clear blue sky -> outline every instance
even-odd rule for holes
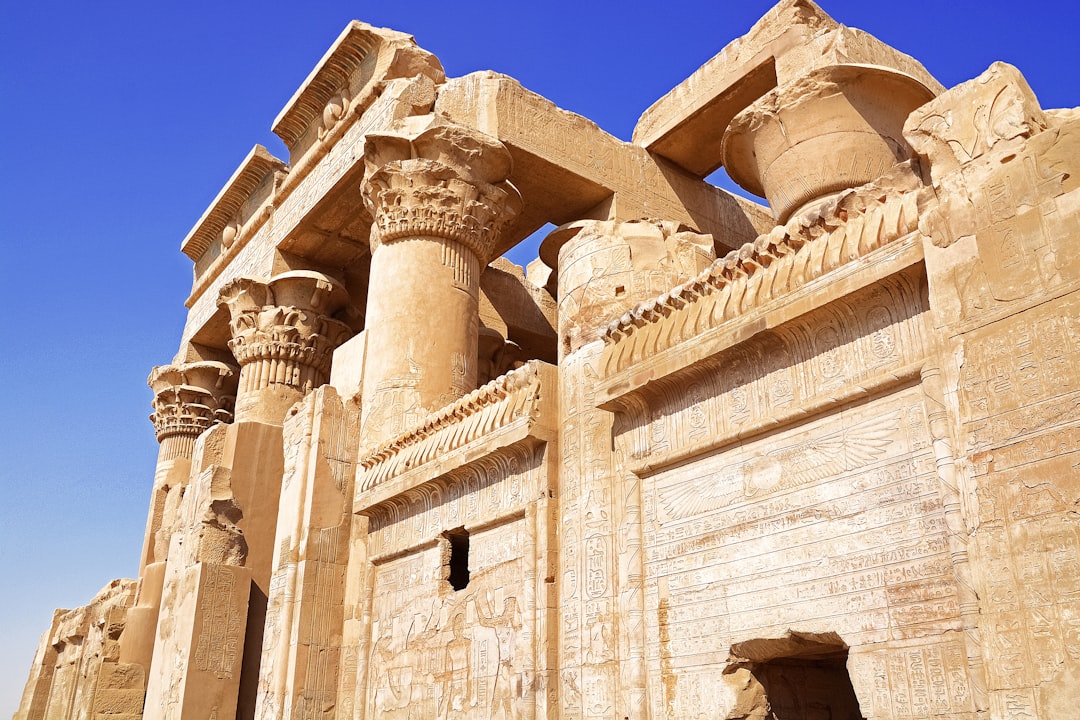
[[[191,262],[179,252],[180,241],[255,142],[286,158],[285,150],[269,129],[273,119],[350,18],[409,32],[440,57],[450,77],[488,68],[512,75],[528,87],[627,140],[641,111],[751,25],[772,4],[766,0],[674,0],[610,3],[557,0],[541,2],[311,2],[59,2],[5,2],[0,10],[0,134],[6,145],[0,205],[0,304],[13,324],[0,358],[8,409],[0,413],[0,590],[0,719],[14,712],[39,637],[55,608],[82,605],[109,580],[136,572],[156,452],[145,380],[151,366],[168,362],[177,349],[191,277]],[[840,22],[864,29],[922,61],[947,87],[971,78],[1000,58],[1021,68],[1046,108],[1080,105],[1077,57],[1080,12],[1070,0],[1036,3],[909,0],[899,3],[829,0],[822,4]]]

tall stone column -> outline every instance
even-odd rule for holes
[[[120,640],[120,662],[135,663],[147,669],[151,659],[170,539],[178,518],[179,505],[190,476],[191,461],[197,438],[212,425],[232,422],[237,379],[235,368],[220,361],[189,362],[153,367],[147,382],[153,392],[153,412],[150,416],[160,445],[140,565],[138,590],[135,605],[128,612],[127,622]]]
[[[498,142],[471,129],[446,125],[431,127],[412,135],[372,135],[367,138],[364,198],[375,220],[371,231],[372,254],[367,311],[367,346],[363,387],[363,444],[367,447],[397,435],[414,422],[476,388],[477,369],[479,274],[489,261],[502,229],[520,208],[520,194],[507,180],[511,167],[510,153]]]

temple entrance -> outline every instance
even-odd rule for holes
[[[755,710],[748,716],[765,720],[864,720],[846,667],[848,648],[834,633],[818,634],[790,633],[783,639],[749,641],[732,646],[732,656],[745,660],[738,664],[750,672],[751,679],[745,692],[753,696],[749,703]]]

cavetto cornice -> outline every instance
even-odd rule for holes
[[[239,217],[243,207],[270,175],[280,173],[282,178],[288,169],[286,163],[272,155],[264,146],[256,144],[248,154],[182,242],[181,251],[194,261],[198,261],[215,240],[222,239],[226,229],[233,222],[243,223],[248,219]],[[237,227],[234,235],[239,235],[241,227]]]
[[[528,441],[545,442],[551,437],[556,406],[557,373],[554,367],[540,361],[532,360],[490,382],[429,416],[405,433],[363,454],[358,462],[355,511],[373,506],[441,476],[480,457],[484,457],[517,443]]]
[[[445,79],[441,66],[433,55],[419,48],[411,35],[383,28],[379,28],[354,20],[344,30],[295,93],[274,121],[272,129],[292,152],[312,125],[321,118],[329,125],[351,110],[357,115],[375,98],[374,84],[397,77],[412,77],[419,74],[427,75],[438,83]],[[361,66],[373,56],[376,67],[369,73],[360,73]],[[323,118],[327,112],[337,113],[339,117]]]

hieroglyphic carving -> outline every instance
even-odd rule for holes
[[[604,331],[604,373],[610,376],[630,366],[768,303],[839,267],[903,237],[916,230],[921,208],[932,196],[928,189],[884,192],[882,201],[858,189],[845,192],[835,201],[837,206],[808,224],[805,218],[796,219],[713,263],[709,269],[614,320]]]
[[[645,477],[645,553],[648,644],[654,713],[678,715],[699,704],[662,679],[704,664],[722,662],[733,639],[744,637],[777,637],[790,628],[825,622],[852,645],[918,637],[960,628],[958,604],[934,458],[929,443],[919,388],[907,388],[877,400],[826,415],[779,433]],[[700,483],[702,488],[734,467],[749,467],[776,452],[805,458],[822,468],[804,483],[785,475],[809,464],[785,463],[782,480],[768,487],[769,472],[748,474],[754,493],[738,488],[729,501],[710,509],[681,490]],[[837,538],[842,538],[843,552],[837,552]]]
[[[853,682],[863,714],[877,718],[904,718],[938,716],[956,718],[974,717],[973,691],[964,641],[958,634],[950,632],[932,640],[922,639],[882,643],[852,652],[849,662]]]
[[[276,538],[278,549],[270,579],[256,716],[266,718],[320,718],[336,704],[342,651],[340,622],[348,561],[352,495],[359,417],[358,409],[344,405],[331,387],[325,386],[308,395],[284,423],[285,462]]]
[[[232,678],[234,671],[238,669],[237,661],[243,642],[242,628],[244,624],[245,615],[242,609],[235,607],[233,585],[238,579],[224,567],[208,564],[203,566],[204,570],[200,592],[204,598],[201,608],[200,629],[191,659],[192,666],[198,670],[210,673],[222,679]]]
[[[431,550],[395,561],[377,569],[373,625],[374,646],[371,654],[368,705],[372,717],[409,717],[456,718],[476,713],[483,717],[527,718],[534,691],[527,685],[531,663],[521,641],[523,625],[532,623],[520,605],[522,560],[517,559],[491,567],[477,589],[442,596],[429,585],[442,581],[436,576],[417,572],[426,565],[437,565],[438,551]],[[521,527],[512,525],[484,540],[496,544],[509,530],[520,534]],[[432,602],[417,597],[418,589],[437,599]]]
[[[565,705],[564,718],[608,717],[613,713],[625,713],[644,704],[643,671],[631,669],[634,661],[641,662],[641,652],[631,652],[631,657],[619,658],[620,641],[628,649],[633,648],[636,639],[619,635],[620,581],[613,544],[617,540],[615,531],[616,473],[610,451],[612,415],[596,408],[595,397],[599,378],[595,366],[599,344],[591,343],[561,362],[566,369],[560,376],[563,402],[562,466],[560,501],[563,584],[560,591],[560,643],[563,648],[560,691]],[[634,682],[623,688],[619,681],[623,663]],[[635,595],[623,595],[632,608]]]
[[[539,470],[544,451],[533,442],[529,441],[502,448],[471,463],[453,469],[438,478],[362,511],[369,519],[367,548],[373,559],[400,552],[410,547],[432,541],[444,530],[486,522],[518,513],[541,491],[542,483]]]
[[[760,332],[750,339],[671,376],[655,379],[650,385],[615,399],[610,406],[626,413],[634,441],[626,450],[631,468],[658,468],[767,430],[795,418],[911,380],[927,351],[923,324],[928,302],[916,267],[886,279],[774,329]]]

